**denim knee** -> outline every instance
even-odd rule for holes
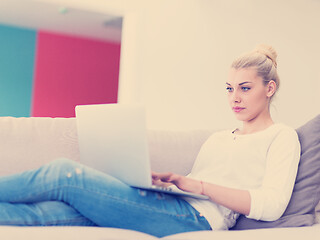
[[[78,163],[73,160],[66,158],[58,158],[49,163],[49,165],[54,165],[56,167],[61,167],[65,168],[66,167],[73,166]]]
[[[47,166],[43,166],[44,168],[48,168],[52,171],[54,171],[58,173],[62,173],[66,171],[70,171],[70,169],[75,169],[80,164],[75,161],[67,158],[58,158],[49,163]]]

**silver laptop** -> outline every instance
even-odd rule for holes
[[[111,104],[99,104],[97,105],[79,105],[75,107],[80,155],[80,159],[83,164],[110,175],[133,187],[179,195],[203,199],[208,199],[207,196],[186,192],[174,187],[165,188],[152,185],[151,169],[149,157],[147,135],[145,110],[143,106],[139,105]]]

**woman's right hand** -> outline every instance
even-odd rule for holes
[[[153,172],[152,173],[152,184],[157,186],[164,187],[168,187],[174,185],[173,183],[167,182],[162,181],[160,177],[159,178],[159,173]]]

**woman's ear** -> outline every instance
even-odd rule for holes
[[[274,94],[276,91],[277,86],[274,80],[270,80],[268,83],[267,88],[267,97],[271,98]]]

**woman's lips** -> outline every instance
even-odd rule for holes
[[[238,113],[245,109],[246,108],[238,107],[233,107],[232,110],[237,113]]]

